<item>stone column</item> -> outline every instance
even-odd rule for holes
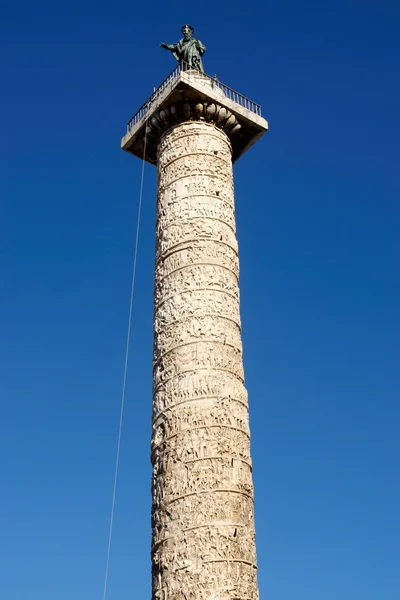
[[[209,122],[192,120],[173,125],[160,136],[157,154],[158,184],[156,246],[152,457],[153,471],[152,493],[153,497],[152,526],[153,600],[257,600],[258,596],[247,392],[244,385],[238,280],[239,270],[235,223],[231,143],[227,133]]]

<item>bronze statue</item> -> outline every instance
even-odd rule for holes
[[[181,30],[184,36],[178,43],[169,45],[163,42],[159,45],[165,49],[171,51],[175,59],[180,63],[183,68],[194,69],[204,72],[204,70],[201,58],[206,51],[206,47],[197,39],[193,38],[194,29],[192,25],[184,24]]]

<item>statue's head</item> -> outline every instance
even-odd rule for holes
[[[186,24],[182,26],[181,30],[184,36],[184,39],[188,40],[191,39],[192,36],[194,32],[194,27],[188,24]]]

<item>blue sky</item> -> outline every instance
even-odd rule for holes
[[[95,600],[102,598],[141,163],[118,148],[127,121],[175,65],[172,56],[159,48],[160,41],[177,41],[182,23],[191,22],[207,47],[205,71],[262,105],[271,130],[235,166],[237,220],[241,259],[241,292],[246,381],[249,390],[256,503],[260,597],[275,600],[396,600],[400,597],[399,360],[400,319],[399,168],[399,7],[393,0],[320,3],[312,1],[201,3],[191,4],[115,2],[20,2],[4,7],[0,27],[2,69],[1,220],[1,302],[2,310],[0,451],[2,459],[0,529],[1,597],[10,600]],[[155,170],[147,165],[117,503],[107,599],[150,598],[150,457],[152,312],[155,206]]]

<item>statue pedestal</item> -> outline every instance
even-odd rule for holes
[[[189,70],[185,70],[184,73],[189,76],[189,80],[195,85],[199,85],[212,93],[214,98],[217,95],[222,102],[227,97],[223,91],[219,86],[219,82],[217,78],[212,78],[198,71],[198,70],[191,69]]]

